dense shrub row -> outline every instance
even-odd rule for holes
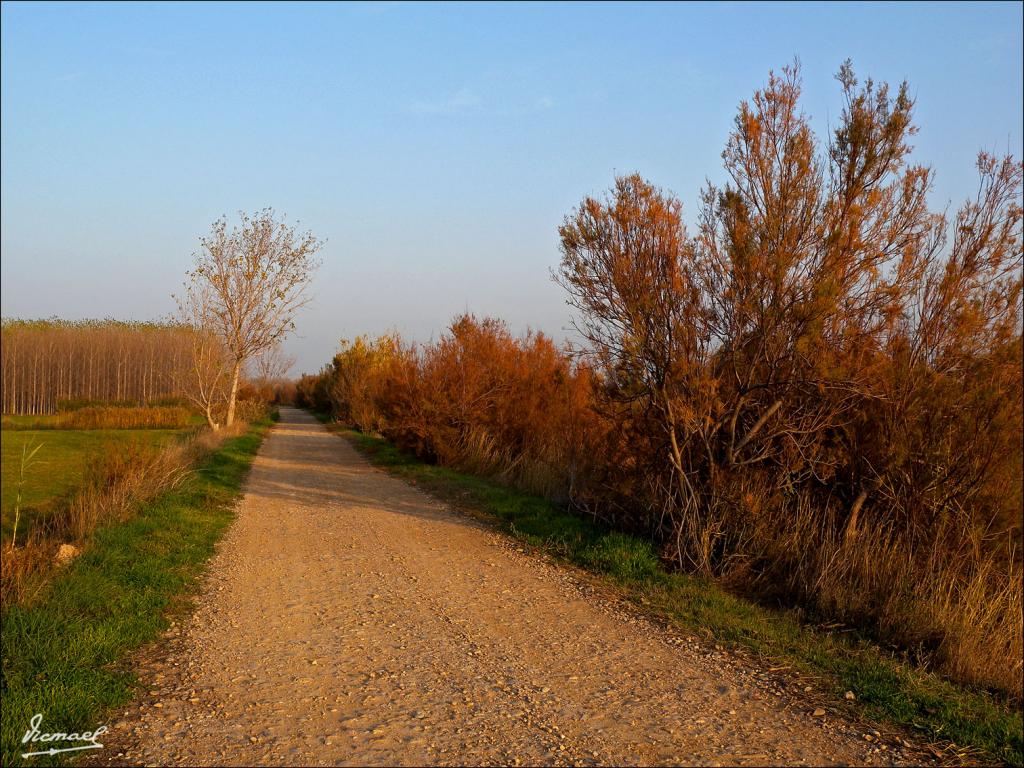
[[[515,339],[502,322],[492,319],[479,320],[469,315],[458,318],[436,344],[418,348],[404,345],[394,336],[345,342],[330,367],[317,377],[303,377],[298,384],[298,404],[331,411],[336,417],[365,431],[385,434],[403,448],[430,460],[497,477],[553,499],[568,501],[581,477],[594,475],[594,455],[590,450],[604,424],[591,406],[595,378],[589,366],[575,363],[540,332]]]
[[[698,566],[679,557],[681,547],[711,546],[707,570],[737,588],[809,608],[819,617],[862,623],[957,678],[1011,691],[1020,675],[1020,570],[1009,553],[1020,534],[1012,510],[1013,496],[1001,497],[1007,504],[986,507],[981,493],[973,506],[930,523],[902,521],[881,503],[862,504],[856,532],[833,502],[842,486],[810,485],[773,495],[761,474],[718,479],[717,493],[734,497],[720,501],[701,529],[689,528],[654,474],[658,469],[657,428],[641,403],[622,403],[606,380],[537,333],[515,339],[500,321],[461,316],[435,345],[406,346],[393,336],[347,342],[327,369],[298,383],[298,404],[324,411],[366,432],[382,434],[422,458],[488,476],[561,502],[627,530],[648,533],[662,542],[665,558],[691,570]],[[1007,485],[995,466],[990,481],[995,491]]]
[[[951,218],[927,208],[932,171],[908,163],[912,105],[905,85],[895,94],[842,68],[839,75],[846,106],[824,153],[799,108],[799,75],[788,69],[741,108],[723,157],[730,182],[704,191],[694,235],[683,226],[680,201],[636,176],[621,177],[605,199],[585,199],[560,228],[563,258],[557,279],[567,290],[585,345],[574,358],[538,333],[515,339],[499,321],[459,317],[437,343],[413,348],[392,337],[346,343],[327,369],[298,383],[298,400],[367,431],[379,432],[426,459],[506,479],[661,542],[665,560],[824,617],[866,626],[955,678],[1019,694],[1022,680],[1021,539],[1022,492],[1021,163],[981,154],[979,191]]]
[[[175,396],[163,396],[150,399],[144,403],[132,399],[106,400],[91,398],[76,398],[58,399],[55,410],[59,413],[65,413],[93,407],[114,408],[162,407],[188,407],[189,403],[186,398]]]
[[[180,406],[130,407],[121,406],[90,405],[52,415],[8,418],[3,418],[3,428],[23,430],[52,429],[86,430],[105,429],[183,429],[191,423],[192,413],[190,409]]]

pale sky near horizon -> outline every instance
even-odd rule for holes
[[[517,333],[531,326],[563,339],[570,319],[563,295],[548,275],[558,261],[557,225],[584,195],[601,193],[619,173],[637,172],[680,196],[690,221],[705,179],[722,180],[720,156],[738,104],[797,55],[803,66],[805,109],[822,138],[842,108],[834,72],[848,56],[859,75],[895,84],[906,78],[918,105],[914,159],[936,168],[934,206],[956,205],[975,190],[974,159],[979,148],[1022,156],[1024,64],[1022,3],[974,4],[412,4],[50,4],[3,2],[0,85],[0,310],[5,317],[105,317],[152,319],[167,315],[199,239],[217,216],[270,206],[327,240],[311,301],[286,349],[300,360],[293,373],[315,370],[331,358],[339,338],[394,329],[417,341],[436,337],[461,310],[505,318]]]

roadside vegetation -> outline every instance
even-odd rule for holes
[[[90,547],[96,530],[105,525],[124,522],[132,517],[142,505],[178,487],[188,478],[194,467],[215,449],[227,435],[203,431],[127,440],[110,440],[97,444],[97,451],[78,456],[65,467],[64,483],[69,487],[63,496],[53,495],[56,483],[45,478],[45,442],[24,443],[18,452],[11,451],[12,466],[4,468],[4,474],[12,477],[21,497],[9,512],[5,508],[4,523],[11,531],[4,539],[3,559],[0,568],[0,606],[5,610],[12,605],[28,605],[45,591],[54,573]],[[54,438],[55,448],[74,439],[74,432],[54,430],[42,434]],[[28,445],[32,445],[32,465],[25,471],[23,459]],[[26,503],[34,495],[43,497],[44,503],[33,508]]]
[[[137,683],[128,662],[131,652],[158,638],[174,611],[181,611],[199,573],[233,516],[233,503],[270,422],[267,418],[224,440],[203,455],[193,471],[183,474],[176,484],[139,502],[126,518],[101,521],[80,555],[57,571],[31,599],[4,606],[2,628],[2,657],[0,760],[4,765],[46,765],[67,763],[67,755],[21,760],[21,738],[35,712],[45,713],[43,731],[81,732],[104,724],[111,711],[129,701]]]
[[[303,304],[320,242],[281,223],[266,209],[230,231],[222,217],[203,241],[179,304],[181,317],[162,323],[4,319],[2,326],[3,526],[0,604],[3,619],[2,764],[18,763],[19,739],[34,713],[45,713],[48,731],[82,732],[130,696],[133,686],[126,655],[155,638],[232,517],[231,506],[263,435],[276,415],[273,406],[293,396],[294,387],[283,379],[292,362],[281,353],[280,342],[292,330],[294,314]]]
[[[723,156],[728,183],[701,191],[694,233],[684,228],[681,200],[635,175],[619,177],[605,197],[584,199],[559,228],[562,259],[555,276],[575,310],[581,345],[562,349],[538,332],[515,337],[501,320],[462,315],[433,343],[413,345],[394,335],[345,341],[329,366],[298,381],[297,401],[425,460],[535,494],[553,503],[537,518],[563,510],[643,544],[654,563],[814,622],[850,626],[931,680],[948,679],[949,700],[990,701],[1018,726],[972,734],[942,723],[998,754],[1020,755],[1019,727],[1024,660],[1021,548],[1024,510],[1022,380],[1022,164],[1012,157],[977,156],[978,188],[952,214],[927,207],[934,171],[911,162],[914,105],[908,88],[858,80],[848,63],[836,75],[846,105],[832,134],[820,141],[802,110],[799,69],[786,68],[740,107]],[[972,705],[966,720],[991,721]]]
[[[293,361],[283,357],[279,343],[292,329],[295,312],[304,305],[320,241],[278,221],[269,209],[250,217],[243,214],[241,227],[228,230],[226,217],[219,219],[201,245],[179,301],[179,318],[166,323],[83,322],[4,320],[2,366],[5,488],[3,513],[4,555],[0,572],[0,601],[4,607],[29,604],[47,587],[53,572],[87,549],[97,528],[129,519],[141,505],[180,486],[198,461],[250,422],[266,419],[268,405],[287,392],[280,383]],[[82,430],[104,430],[103,443],[79,436]],[[179,431],[180,439],[165,441],[158,432]],[[132,439],[138,430],[153,430],[150,437]],[[125,430],[114,438],[110,430]]]
[[[641,612],[710,641],[722,643],[735,651],[755,654],[796,684],[795,695],[816,705],[823,692],[827,709],[898,726],[930,744],[935,755],[947,761],[975,760],[1020,765],[1024,759],[1021,711],[1006,699],[954,684],[937,674],[924,671],[890,647],[881,647],[873,638],[850,627],[809,625],[798,612],[774,610],[729,592],[710,578],[668,570],[649,539],[619,532],[597,520],[583,518],[542,497],[513,489],[502,483],[425,462],[382,439],[329,422],[329,428],[345,436],[376,465],[411,482],[462,511],[499,521],[503,528],[533,548],[600,575]],[[806,682],[813,681],[813,692],[803,691]],[[855,702],[846,701],[845,691],[854,693]],[[331,422],[329,415],[320,413],[321,420]]]
[[[12,430],[5,426],[0,433],[0,447],[2,451],[0,473],[0,522],[2,526],[2,541],[6,544],[11,533],[15,506],[20,482],[21,486],[21,530],[23,534],[33,517],[45,515],[53,509],[82,483],[90,457],[104,454],[112,444],[135,442],[160,446],[182,435],[182,431],[153,429],[137,430],[67,430],[49,429],[43,433]],[[21,459],[25,448],[38,450],[21,478]]]
[[[2,428],[6,430],[67,430],[158,429],[179,430],[198,423],[193,413],[187,408],[180,406],[156,406],[128,407],[93,406],[50,415],[28,416],[3,416]]]

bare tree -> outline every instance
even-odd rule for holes
[[[247,361],[264,353],[293,330],[295,313],[308,302],[306,290],[319,263],[315,256],[323,244],[310,233],[298,233],[295,228],[277,220],[272,209],[268,208],[253,215],[240,214],[242,226],[228,230],[226,217],[216,221],[209,236],[201,240],[201,250],[195,255],[195,268],[188,273],[189,290],[209,291],[209,305],[205,322],[222,344],[229,358],[228,385],[228,402],[225,422],[229,427],[233,422],[240,374]]]
[[[221,340],[213,330],[214,319],[210,285],[203,283],[196,283],[187,287],[185,295],[176,299],[179,307],[177,320],[189,329],[191,348],[190,365],[179,370],[176,386],[191,402],[203,412],[211,429],[217,431],[220,426],[220,419],[228,400],[228,377],[231,361]]]
[[[273,384],[285,378],[288,372],[295,364],[297,358],[285,355],[280,342],[276,342],[256,357],[251,360],[250,377],[261,386]]]

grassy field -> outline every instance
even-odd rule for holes
[[[0,519],[0,541],[7,541],[11,531],[23,446],[40,446],[32,465],[26,473],[22,494],[22,510],[19,528],[24,533],[26,523],[35,515],[45,514],[49,506],[70,492],[80,483],[87,458],[103,451],[105,445],[112,442],[142,441],[148,443],[161,444],[188,430],[46,430],[35,432],[5,429],[0,431]]]
[[[766,666],[787,669],[786,674],[814,680],[814,689],[828,695],[827,708],[897,726],[916,734],[949,760],[971,758],[1020,766],[1024,760],[1024,741],[1020,703],[1001,701],[985,692],[958,687],[880,650],[872,641],[853,632],[834,633],[802,624],[785,612],[768,609],[731,594],[709,581],[665,570],[650,542],[609,530],[540,499],[478,477],[427,464],[398,451],[388,442],[331,424],[330,429],[343,433],[375,464],[419,486],[457,508],[501,522],[504,528],[531,546],[600,575],[603,581],[649,616],[724,644],[737,652],[768,659]],[[845,691],[855,692],[856,702],[846,702]]]
[[[27,429],[37,424],[45,426],[51,423],[56,423],[59,417],[57,414],[45,414],[41,415],[21,414],[4,414],[1,418],[4,429]]]
[[[43,596],[28,607],[14,606],[5,612],[0,633],[3,675],[0,684],[0,764],[50,765],[66,762],[66,755],[21,760],[20,739],[34,713],[44,714],[42,732],[74,732],[93,729],[106,722],[110,711],[131,699],[137,681],[126,662],[132,651],[156,639],[175,610],[181,610],[215,544],[233,518],[233,503],[270,422],[253,426],[245,435],[225,441],[179,489],[155,500],[127,522],[99,528],[86,550],[52,580]]]

